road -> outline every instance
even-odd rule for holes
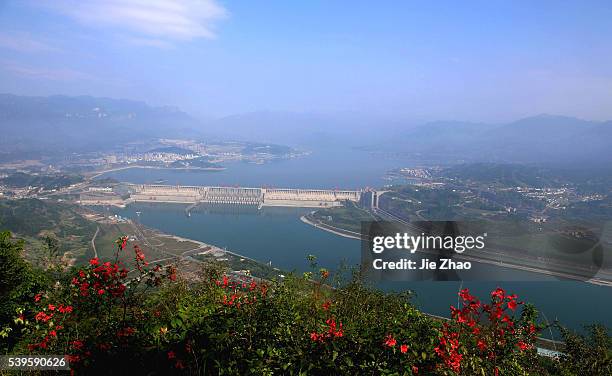
[[[547,263],[545,268],[533,264],[529,265],[524,265],[530,260],[521,260],[522,264],[511,260],[502,260],[502,257],[508,257],[510,252],[502,250],[498,250],[494,252],[490,249],[486,254],[482,254],[472,256],[464,254],[456,255],[456,259],[480,263],[488,264],[505,268],[509,268],[547,275],[565,279],[573,280],[584,281],[585,275],[574,274],[561,270],[551,270],[551,267],[555,266],[550,259]],[[382,218],[398,222],[406,226],[411,230],[419,230],[404,219],[382,209],[378,208],[372,210]],[[595,276],[585,282],[598,285],[607,286],[612,286],[612,277],[608,271],[599,271],[605,278],[596,278]],[[563,265],[558,265],[558,268],[563,268]]]
[[[95,240],[98,234],[100,229],[98,225],[96,231],[94,234],[91,240],[91,244],[93,249],[95,259],[96,258],[98,258],[98,256],[95,244]]]

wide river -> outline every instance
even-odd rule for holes
[[[166,232],[216,245],[286,270],[308,271],[307,254],[317,255],[320,265],[333,269],[342,264],[356,266],[360,260],[360,242],[335,235],[315,228],[300,221],[300,217],[308,209],[276,208],[265,208],[261,210],[234,209],[198,209],[189,218],[185,215],[184,206],[168,204],[135,204],[123,209],[113,209],[115,213],[137,220],[146,225]],[[314,152],[306,157],[260,165],[241,163],[226,164],[227,170],[217,172],[145,169],[130,169],[111,172],[102,176],[135,183],[151,183],[161,180],[166,184],[199,185],[235,185],[255,187],[264,186],[306,188],[349,188],[378,187],[389,183],[383,179],[385,172],[393,168],[414,166],[414,162],[391,158],[381,158],[367,153],[350,150],[337,150],[333,153]],[[559,281],[543,276],[525,275],[528,282],[434,282],[389,283],[384,287],[393,289],[408,288],[416,293],[414,303],[426,312],[444,316],[449,315],[449,304],[457,304],[457,291],[462,287],[467,287],[483,298],[495,287],[500,286],[518,295],[523,300],[533,303],[546,319],[552,322],[556,319],[569,328],[580,329],[582,325],[600,322],[612,328],[612,288],[579,282]],[[510,274],[520,276],[520,272],[491,266],[488,271],[505,281]]]

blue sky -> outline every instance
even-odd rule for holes
[[[398,119],[504,121],[541,113],[563,114],[591,119],[612,119],[612,3],[608,1],[389,1],[385,2],[337,1],[264,1],[76,0],[22,1],[0,1],[0,91],[26,95],[81,94],[143,100],[156,105],[175,105],[197,115],[218,116],[261,110],[325,113],[350,113]]]

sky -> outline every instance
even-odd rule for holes
[[[456,120],[500,122],[543,113],[566,115],[597,120],[612,119],[612,3],[608,1],[382,1],[320,1],[118,0],[0,0],[0,92],[24,95],[87,95],[142,100],[155,105],[173,105],[201,117],[216,117],[255,111],[285,111],[305,113],[361,114],[395,119]]]

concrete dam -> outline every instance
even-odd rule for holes
[[[348,190],[323,190],[301,189],[256,188],[234,187],[183,186],[161,185],[140,185],[131,184],[129,186],[132,192],[130,197],[131,201],[140,202],[154,202],[181,203],[197,205],[201,203],[220,204],[253,205],[260,207],[267,206],[298,207],[310,207],[315,208],[341,206],[343,201],[360,202],[362,191]]]

